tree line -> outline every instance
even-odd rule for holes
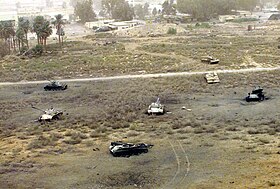
[[[184,13],[190,14],[194,18],[200,20],[208,20],[212,18],[214,18],[220,15],[230,14],[232,10],[242,10],[253,11],[253,9],[257,6],[255,5],[260,5],[260,1],[258,0],[177,0],[177,6],[176,6],[179,12]]]
[[[20,17],[18,20],[18,24],[16,29],[13,22],[9,21],[0,21],[0,30],[1,50],[1,54],[10,53],[13,51],[21,51],[19,52],[25,51],[29,49],[28,34],[29,32],[36,33],[37,39],[37,44],[40,45],[46,49],[47,39],[52,33],[52,29],[54,26],[57,30],[57,34],[59,38],[59,44],[63,45],[62,44],[61,38],[64,34],[62,27],[65,24],[63,20],[63,15],[59,14],[55,16],[55,20],[52,23],[44,18],[43,16],[38,16],[31,20]],[[6,52],[3,48],[7,48]]]
[[[177,0],[177,4],[172,0],[167,0],[162,4],[162,8],[158,11],[155,7],[152,12],[152,15],[175,15],[177,12],[190,14],[194,19],[201,20],[208,20],[212,18],[215,18],[219,15],[231,14],[231,10],[246,10],[251,11],[258,5],[262,6],[260,0]],[[135,16],[140,19],[144,19],[146,15],[149,15],[149,5],[147,2],[144,6],[139,4],[132,7],[127,1],[123,0],[101,0],[101,5],[102,9],[99,13],[99,16],[110,18],[122,21],[132,20]],[[79,1],[75,0],[71,0],[74,2],[75,10],[75,15],[79,16],[79,17],[83,23],[95,20],[97,16],[93,9],[93,0],[83,0]]]

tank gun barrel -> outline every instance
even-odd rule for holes
[[[46,111],[39,108],[32,106],[32,108],[40,111],[44,112]]]

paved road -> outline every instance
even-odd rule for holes
[[[259,68],[237,69],[239,70],[214,70],[210,71],[192,72],[182,72],[164,73],[148,74],[128,75],[117,76],[101,77],[84,78],[68,79],[61,79],[58,81],[65,82],[75,82],[96,81],[104,81],[109,80],[126,79],[147,78],[171,77],[180,76],[181,76],[202,75],[210,72],[223,73],[236,73],[257,72],[262,72],[267,71],[280,70],[280,65],[279,67]],[[47,83],[50,82],[46,80],[42,80],[40,81],[30,81],[10,82],[2,82],[1,81],[0,86],[13,85],[37,84]]]

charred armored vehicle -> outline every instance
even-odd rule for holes
[[[205,76],[205,78],[208,84],[220,83],[220,80],[217,73],[215,72],[209,72],[211,73],[207,73]]]
[[[150,148],[154,145],[142,143],[132,144],[134,143],[126,143],[118,141],[116,142],[111,142],[111,144],[109,148],[109,150],[112,155],[117,157],[122,156],[128,157],[132,155],[137,155],[143,153],[147,153],[149,148]]]
[[[147,113],[150,115],[152,114],[161,115],[165,113],[165,109],[164,104],[163,106],[160,102],[160,99],[158,98],[156,102],[154,102],[150,105],[149,105]]]
[[[44,89],[44,90],[48,91],[53,90],[63,90],[67,89],[67,85],[63,83],[61,83],[58,81],[50,81],[50,83],[45,86]]]
[[[56,120],[61,119],[61,118],[63,114],[63,112],[59,110],[57,110],[53,108],[48,109],[44,110],[37,108],[33,106],[31,107],[42,112],[44,113],[38,118],[38,120],[39,122],[48,121]]]
[[[261,101],[265,100],[264,91],[263,93],[263,88],[259,87],[255,87],[255,89],[253,89],[251,93],[248,93],[248,96],[244,99],[248,102],[257,101]]]
[[[208,63],[209,64],[218,64],[219,63],[219,59],[217,59],[211,56],[205,56],[203,57],[202,57],[201,61],[204,62]]]

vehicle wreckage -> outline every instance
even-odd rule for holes
[[[217,73],[215,72],[210,72],[212,73],[207,73],[205,76],[205,78],[208,84],[220,83],[220,80]]]
[[[63,114],[63,112],[59,110],[57,110],[53,108],[48,109],[44,110],[37,108],[33,106],[32,107],[32,108],[40,111],[44,113],[38,118],[39,123],[40,122],[46,121],[50,122],[49,121],[61,119],[61,118]]]
[[[154,102],[150,105],[149,106],[147,112],[148,115],[154,114],[159,115],[161,115],[165,113],[165,109],[164,104],[163,106],[160,102],[160,99],[158,98],[156,102]]]
[[[115,141],[117,142],[111,142],[111,144],[109,148],[110,153],[114,156],[117,157],[123,156],[128,157],[132,155],[137,155],[143,153],[147,153],[149,148],[153,147],[153,145],[144,143],[139,143],[135,144],[131,143],[126,143],[119,141]]]
[[[265,100],[264,92],[263,91],[263,87],[262,89],[259,85],[258,87],[255,87],[255,89],[253,89],[251,93],[248,93],[248,96],[244,99],[248,102],[251,102],[256,101],[254,102],[258,101],[262,101]]]
[[[202,57],[201,61],[204,62],[208,63],[209,64],[218,64],[219,63],[219,59],[217,59],[211,56],[205,56],[203,57]]]
[[[67,85],[63,83],[61,83],[58,81],[50,81],[50,83],[45,86],[44,89],[44,90],[48,91],[53,90],[65,90],[67,89]]]

